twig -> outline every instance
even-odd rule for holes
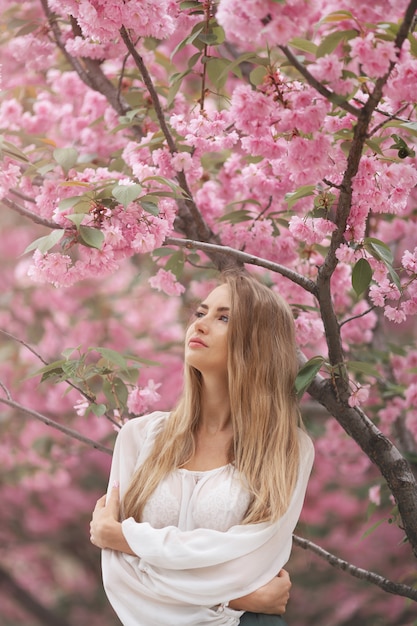
[[[371,137],[383,127],[390,121],[394,119],[399,119],[398,115],[402,112],[408,107],[410,106],[410,103],[406,103],[406,104],[400,107],[395,113],[389,114],[380,110],[377,107],[376,112],[387,117],[385,120],[378,124],[368,133],[368,137]],[[401,121],[406,122],[406,120],[399,120]]]
[[[354,320],[365,316],[377,307],[373,306],[371,306],[370,308],[363,312],[357,315],[351,317],[341,322],[340,322],[339,326],[340,328],[344,325]]]
[[[48,365],[49,363],[38,353],[28,344],[25,341],[18,338],[12,334],[5,330],[0,328],[0,333],[6,336],[16,342],[19,343],[29,350],[32,354],[38,358],[44,365]]]
[[[0,203],[4,205],[23,216],[28,218],[32,220],[33,222],[51,229],[62,229],[62,226],[54,222],[41,217],[35,213],[27,209],[7,198],[2,198]]]
[[[293,538],[295,544],[303,549],[311,551],[327,561],[331,565],[336,568],[347,572],[358,579],[365,580],[379,587],[389,593],[409,598],[417,602],[417,589],[404,584],[396,583],[376,573],[357,567],[325,550],[316,544],[304,538],[294,535]]]
[[[287,46],[278,46],[290,62],[314,89],[328,100],[354,116],[359,117],[360,109],[353,106],[339,95],[327,89],[323,84],[313,77],[303,64],[299,62],[296,56],[291,52]]]
[[[82,435],[76,431],[60,424],[59,423],[36,411],[29,409],[18,403],[10,399],[0,398],[0,402],[18,410],[34,418],[74,439],[75,439],[100,451],[110,455],[112,454],[112,450],[101,444],[93,440]],[[6,392],[9,397],[11,397],[2,383],[1,386]]]
[[[124,25],[120,30],[122,38],[141,74],[146,87],[151,97],[161,129],[164,135],[171,153],[176,153],[177,149],[174,140],[166,122],[164,114],[156,91],[149,73],[141,55],[137,51]]]
[[[26,195],[18,190],[13,188],[9,190],[9,194],[10,193],[18,197],[23,200],[31,203],[36,204],[36,202],[34,198]]]
[[[33,354],[45,365],[49,365],[49,362],[47,361],[28,344],[25,341],[18,338],[7,331],[0,328],[0,333],[8,337],[14,341],[19,343],[29,350]],[[93,403],[96,401],[96,398],[92,396],[85,391],[70,380],[65,378],[62,382],[64,382],[77,391],[90,402]],[[106,412],[104,415],[114,426],[119,426],[118,422],[114,420],[112,416]]]
[[[136,65],[141,73],[144,83],[150,95],[160,127],[164,136],[171,154],[176,154],[178,150],[171,132],[166,121],[164,113],[159,97],[143,59],[136,49],[124,25],[120,30],[122,38]],[[186,199],[180,204],[180,211],[189,214],[180,216],[189,224],[188,215],[194,223],[194,229],[199,239],[205,241],[214,240],[214,235],[204,220],[193,199],[184,171],[178,171],[176,175],[180,186],[185,193]]]
[[[164,245],[175,245],[180,247],[184,247],[188,249],[199,249],[203,251],[217,251],[230,256],[242,263],[246,263],[262,267],[278,273],[304,288],[307,291],[316,296],[316,284],[311,280],[284,266],[250,254],[226,246],[198,241],[187,239],[182,239],[169,237],[165,240]]]

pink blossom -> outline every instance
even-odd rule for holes
[[[162,291],[169,295],[179,295],[185,291],[185,287],[179,283],[173,273],[169,270],[167,271],[161,268],[158,271],[156,275],[151,277],[148,281],[152,288]]]
[[[381,495],[380,490],[381,492],[381,486],[379,485],[375,485],[371,487],[370,486],[368,493],[369,501],[377,506],[381,505]]]
[[[417,407],[417,382],[410,385],[409,385],[405,391],[405,395],[406,407],[409,408],[413,408]]]
[[[406,318],[405,312],[400,308],[395,308],[389,305],[387,305],[384,310],[384,314],[389,320],[399,324],[400,323],[404,322]]]
[[[9,193],[10,189],[16,186],[19,180],[21,174],[20,169],[18,166],[12,163],[3,162],[1,166],[0,173],[0,199],[5,197]]]
[[[404,268],[410,273],[417,274],[417,246],[412,253],[408,250],[406,250],[403,255],[401,261]]]
[[[366,402],[369,396],[370,389],[370,385],[360,385],[358,383],[355,389],[349,398],[348,403],[350,407],[357,407]]]
[[[161,384],[162,383],[155,383],[151,378],[145,388],[136,388],[128,394],[127,405],[129,412],[135,415],[140,415],[147,411],[160,399],[160,395],[157,391]]]
[[[84,416],[88,407],[89,407],[89,403],[86,399],[80,398],[74,406],[74,409],[79,416]]]
[[[371,78],[377,78],[383,76],[388,70],[391,63],[397,60],[396,50],[394,42],[384,41],[376,39],[373,33],[369,33],[364,37],[358,37],[350,41],[351,53],[355,60],[362,68],[364,73]]]
[[[321,243],[324,239],[332,233],[336,226],[331,221],[321,218],[303,218],[296,216],[290,218],[289,226],[289,230],[296,240],[301,241],[309,245]]]
[[[343,66],[343,63],[341,62],[336,54],[329,54],[318,58],[314,63],[309,66],[310,73],[318,80],[328,82],[333,82],[340,78]]]

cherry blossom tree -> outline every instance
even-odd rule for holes
[[[417,0],[380,0],[369,5],[355,0],[152,0],[117,2],[109,0],[0,0],[4,24],[0,37],[1,87],[0,119],[1,139],[0,201],[2,206],[0,349],[2,494],[0,566],[1,602],[6,624],[111,624],[115,621],[100,589],[98,555],[88,543],[89,512],[105,485],[115,433],[126,418],[173,405],[181,385],[182,328],[190,307],[213,286],[218,270],[242,265],[280,292],[293,307],[299,347],[300,370],[297,382],[303,416],[316,445],[316,462],[290,566],[295,585],[287,616],[292,624],[415,624],[417,533],[417,352],[414,336],[417,307],[417,156],[417,49],[416,22]]]

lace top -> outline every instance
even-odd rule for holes
[[[182,530],[191,530],[197,528],[207,528],[224,531],[237,524],[242,520],[249,504],[250,496],[243,488],[240,479],[232,464],[207,471],[192,471],[185,469],[177,469],[161,482],[146,504],[143,511],[143,521],[148,522],[153,528],[162,528],[168,526],[175,526]]]

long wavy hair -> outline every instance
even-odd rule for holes
[[[228,381],[230,401],[230,415],[233,431],[233,437],[228,459],[234,464],[251,496],[251,500],[242,523],[256,523],[278,519],[287,509],[296,482],[299,459],[298,427],[301,423],[294,386],[298,368],[296,350],[294,322],[290,307],[279,295],[243,271],[230,271],[222,275],[222,281],[230,287],[231,307],[228,328]],[[184,465],[192,457],[195,447],[195,433],[199,424],[201,405],[202,375],[193,367],[185,363],[183,393],[162,429],[156,437],[153,451],[135,473],[123,500],[123,515],[140,521],[144,505],[159,483],[169,472]]]

